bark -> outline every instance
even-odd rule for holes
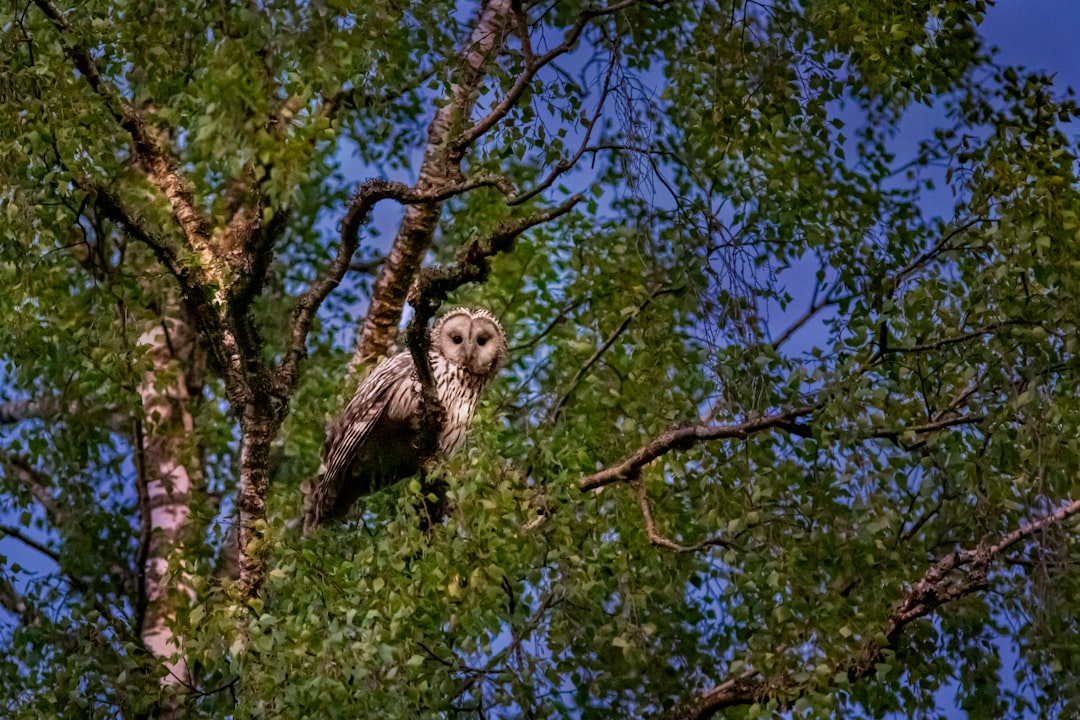
[[[175,633],[177,607],[193,598],[191,579],[184,565],[184,543],[190,519],[192,491],[202,480],[201,460],[193,442],[192,394],[198,392],[203,373],[195,366],[202,362],[196,334],[188,321],[177,313],[143,335],[139,342],[149,345],[153,369],[147,372],[139,390],[146,419],[136,427],[137,463],[143,537],[140,560],[141,578],[139,598],[140,635],[147,650],[160,659],[166,671],[161,684],[167,688],[178,689],[191,686],[190,673],[183,655],[182,639]],[[168,692],[159,717],[174,717],[178,696]]]
[[[454,148],[451,142],[456,127],[469,117],[479,87],[484,77],[484,65],[494,49],[502,42],[510,23],[510,0],[490,0],[484,4],[467,46],[462,53],[462,81],[452,86],[447,102],[436,111],[428,130],[428,140],[414,189],[423,191],[436,189],[458,181],[461,176],[462,151]],[[367,362],[388,354],[395,340],[406,296],[425,254],[430,247],[441,212],[442,200],[409,205],[385,261],[380,269],[372,291],[372,300],[361,331],[359,342],[350,367],[350,376]]]
[[[280,426],[281,419],[273,413],[271,403],[266,399],[256,399],[245,406],[241,422],[240,475],[240,486],[238,498],[239,518],[239,576],[241,596],[248,601],[258,596],[264,579],[266,501],[269,484],[271,464],[271,444]]]

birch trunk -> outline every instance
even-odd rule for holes
[[[202,479],[200,457],[193,439],[192,400],[199,390],[203,375],[196,366],[202,362],[196,334],[186,319],[172,316],[144,334],[139,341],[151,346],[152,370],[147,372],[139,390],[146,419],[143,431],[135,438],[140,446],[140,499],[143,533],[141,604],[141,638],[147,650],[160,659],[166,670],[161,685],[178,690],[191,686],[191,678],[183,652],[183,641],[175,632],[176,608],[193,597],[190,574],[185,566],[184,543],[191,513],[192,492]],[[174,718],[178,699],[176,694],[168,693],[159,717]]]

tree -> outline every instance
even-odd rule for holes
[[[0,309],[0,348],[4,349],[3,532],[33,565],[0,559],[6,717],[668,716],[865,713],[928,713],[948,684],[970,717],[1075,713],[1080,702],[1077,609],[1078,338],[1077,147],[1062,129],[1078,109],[1047,77],[998,64],[978,35],[986,2],[555,2],[409,3],[145,3],[33,1],[4,9],[0,82],[0,272],[11,300]],[[403,346],[424,359],[426,325],[444,302],[481,304],[500,315],[513,336],[510,366],[479,412],[468,451],[367,500],[355,521],[299,537],[300,485],[316,471],[323,429],[360,376],[394,349],[407,297],[414,310]],[[942,121],[915,147],[897,142],[909,108],[934,107]],[[386,224],[396,227],[383,255],[368,241]],[[439,417],[429,398],[424,433]]]

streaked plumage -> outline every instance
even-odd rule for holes
[[[356,500],[418,472],[419,452],[414,445],[418,435],[420,385],[410,353],[406,352],[393,356],[377,367],[358,389],[340,417],[328,430],[320,470],[305,496],[305,527],[307,531],[320,524],[345,515]],[[444,411],[444,422],[438,440],[438,452],[448,455],[463,446],[482,388],[495,376],[507,357],[506,335],[497,319],[485,309],[459,308],[447,312],[433,328],[429,355],[439,397]]]

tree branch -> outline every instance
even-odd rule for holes
[[[575,23],[565,35],[563,41],[546,53],[538,57],[532,55],[531,46],[523,37],[523,56],[526,60],[524,68],[504,97],[482,118],[452,141],[452,148],[459,154],[499,122],[516,105],[531,83],[538,71],[575,47],[585,29],[593,19],[618,13],[637,4],[639,0],[623,0],[602,8],[587,8],[582,11]]]
[[[637,480],[644,467],[654,460],[675,449],[684,449],[703,441],[722,439],[744,439],[753,434],[773,429],[782,429],[800,436],[805,428],[800,429],[796,424],[796,420],[813,412],[817,406],[801,406],[779,413],[728,425],[694,425],[675,429],[664,433],[620,463],[578,479],[578,488],[583,491],[593,490],[618,482]]]
[[[359,245],[359,230],[376,204],[383,200],[392,199],[404,205],[442,201],[479,187],[496,187],[505,192],[512,192],[509,181],[501,176],[483,175],[446,186],[428,190],[419,190],[398,182],[374,179],[364,182],[351,200],[340,226],[340,239],[335,257],[325,274],[298,297],[293,311],[292,328],[287,352],[277,373],[276,382],[279,394],[287,395],[296,382],[298,362],[306,356],[306,343],[311,325],[322,303],[337,286],[353,264],[352,259]]]
[[[210,294],[212,280],[205,275],[204,269],[185,262],[182,256],[182,249],[147,229],[141,219],[129,212],[117,196],[102,185],[86,180],[76,180],[77,185],[90,195],[96,207],[103,215],[119,225],[125,233],[151,250],[160,262],[176,279],[179,284],[184,303],[196,327],[205,335],[221,369],[230,403],[234,410],[239,412],[250,397],[249,370],[259,365],[257,348],[241,341],[234,330],[227,326]]]
[[[996,544],[983,543],[973,550],[958,550],[947,555],[930,567],[896,604],[881,628],[885,643],[869,640],[852,656],[833,665],[837,672],[845,672],[850,683],[874,675],[886,649],[895,649],[905,628],[942,607],[989,587],[989,571],[993,562],[1009,549],[1049,526],[1061,523],[1080,514],[1080,499],[1048,515],[1024,525],[1000,538]],[[789,692],[774,698],[778,689],[797,687],[795,680],[787,676],[765,678],[755,671],[750,670],[725,681],[686,702],[664,715],[665,720],[704,720],[729,707],[779,700],[780,709],[790,707],[796,698]],[[966,568],[965,576],[957,578],[953,572]]]
[[[416,190],[436,190],[455,183],[461,176],[462,154],[451,147],[452,132],[462,118],[468,117],[485,75],[485,65],[494,49],[503,41],[509,19],[511,0],[487,0],[482,6],[466,47],[460,53],[462,68],[459,82],[452,85],[444,103],[435,112],[428,129],[428,138],[415,185]],[[441,202],[434,200],[411,205],[407,208],[390,249],[373,285],[371,299],[349,370],[350,376],[366,362],[387,353],[395,337],[405,300],[430,245],[441,214]]]
[[[658,531],[652,516],[645,483],[640,481],[635,482],[639,505],[642,513],[647,535],[651,544],[681,553],[691,553],[717,546],[729,549],[734,549],[734,545],[725,539],[718,537],[711,538],[691,546],[685,546],[671,540]]]
[[[870,437],[889,440],[898,446],[908,450],[914,449],[922,445],[925,441],[920,441],[909,446],[903,445],[900,441],[903,436],[908,433],[923,435],[947,428],[964,425],[979,424],[985,420],[985,415],[966,415],[964,416],[937,419],[924,424],[892,430],[883,430],[872,433]]]
[[[27,400],[9,401],[0,405],[0,425],[16,424],[26,419],[42,419],[51,417],[61,411],[63,404],[59,397],[48,397],[36,400]]]
[[[545,191],[552,186],[557,179],[575,166],[587,150],[593,131],[601,116],[603,108],[611,89],[611,82],[618,57],[617,52],[612,52],[599,98],[594,113],[585,126],[585,133],[577,152],[568,160],[560,160],[545,179],[536,186],[528,191],[511,199],[507,204],[514,205],[523,203]]]
[[[0,576],[0,606],[18,617],[21,624],[27,626],[40,624],[41,616],[38,610],[33,606],[28,604],[24,598],[17,592],[11,582]]]
[[[57,520],[58,511],[49,488],[48,478],[42,473],[32,468],[28,462],[22,458],[6,455],[0,458],[0,466],[17,482],[29,491],[33,499],[42,507],[50,521],[53,522]]]
[[[490,271],[490,257],[510,249],[515,239],[528,229],[566,214],[583,198],[575,194],[556,207],[522,218],[507,220],[499,224],[488,237],[473,240],[459,251],[456,263],[448,268],[440,267],[423,268],[409,296],[409,303],[414,307],[414,314],[407,328],[407,343],[422,387],[420,412],[421,416],[420,447],[434,452],[442,415],[428,356],[430,342],[429,323],[449,294],[466,283],[485,282]]]
[[[86,415],[88,410],[75,401],[65,405],[60,395],[24,400],[15,400],[0,404],[0,425],[12,425],[27,420],[47,420],[62,415]],[[126,429],[130,415],[124,411],[104,409],[108,414],[105,419],[107,427],[115,432]]]
[[[203,266],[221,286],[223,278],[217,256],[211,244],[208,219],[198,210],[194,195],[194,187],[188,178],[182,173],[176,160],[164,150],[155,138],[147,131],[143,117],[131,104],[121,98],[116,89],[101,76],[94,58],[88,49],[70,41],[72,31],[65,17],[49,0],[33,0],[34,4],[47,16],[59,34],[62,47],[78,71],[85,76],[93,91],[102,98],[107,108],[116,120],[131,136],[135,156],[146,165],[149,180],[166,195],[176,219],[191,247],[198,255]]]
[[[6,536],[17,540],[21,542],[25,545],[49,558],[58,564],[60,563],[60,558],[58,553],[52,549],[28,536],[17,528],[9,525],[0,525],[0,539]]]
[[[971,340],[994,334],[1003,328],[1021,326],[1030,326],[1036,323],[1020,320],[1010,320],[997,323],[992,323],[962,334],[932,342],[919,344],[909,347],[901,347],[889,346],[885,352],[890,353],[911,353],[932,351]]]

